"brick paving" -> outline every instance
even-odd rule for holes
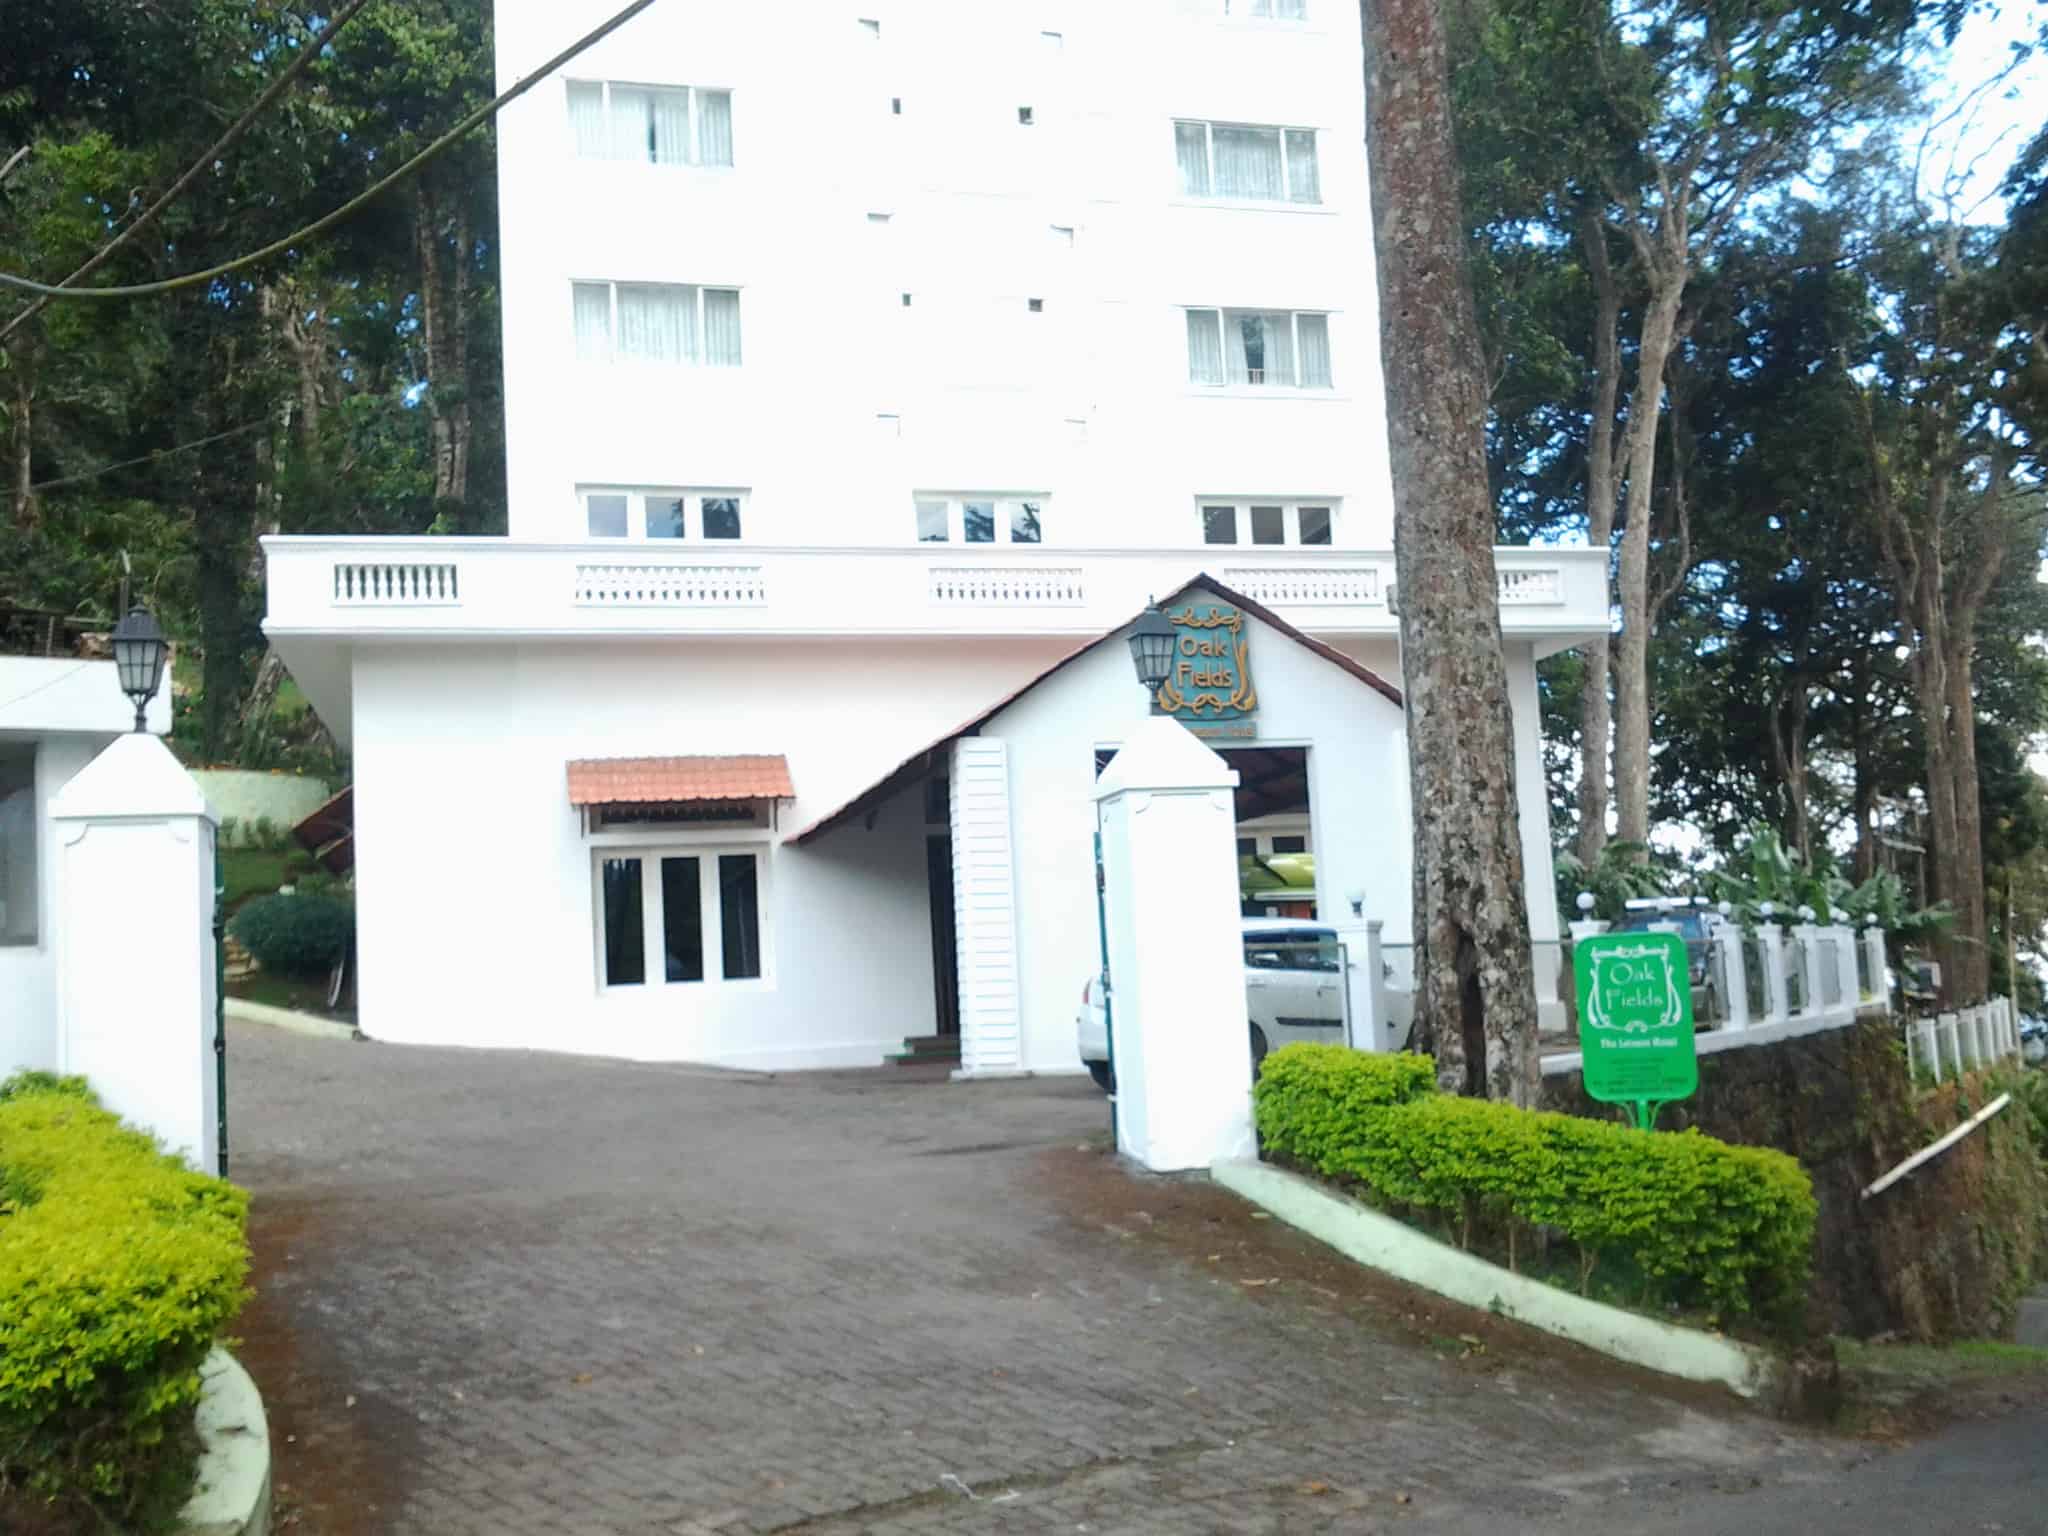
[[[1245,1532],[1565,1529],[1674,1497],[1831,1477],[1854,1453],[1695,1395],[1676,1394],[1567,1349],[1381,1285],[1201,1181],[1143,1180],[1103,1155],[1104,1101],[1083,1079],[949,1085],[883,1073],[753,1077],[525,1054],[448,1051],[310,1040],[246,1026],[231,1038],[234,1173],[253,1190],[258,1295],[240,1326],[247,1359],[272,1408],[281,1530],[322,1533],[604,1533]]]

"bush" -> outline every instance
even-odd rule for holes
[[[349,905],[326,894],[277,894],[249,901],[235,915],[229,927],[233,935],[266,970],[282,976],[308,978],[324,975],[343,957],[353,936],[353,912]]]
[[[1399,1207],[1551,1231],[1579,1245],[1582,1289],[1598,1258],[1623,1259],[1640,1275],[1648,1300],[1705,1311],[1716,1320],[1751,1318],[1782,1331],[1794,1328],[1804,1314],[1818,1209],[1809,1178],[1795,1160],[1776,1150],[1728,1145],[1697,1133],[1644,1133],[1618,1123],[1524,1110],[1508,1104],[1435,1094],[1433,1065],[1427,1057],[1370,1057],[1335,1046],[1291,1046],[1269,1055],[1254,1093],[1258,1126],[1266,1151],[1335,1178],[1354,1181],[1376,1197]]]
[[[75,1078],[51,1086],[16,1079],[0,1087],[0,1491],[96,1510],[100,1524],[144,1530],[173,1516],[189,1490],[193,1468],[191,1419],[200,1391],[199,1367],[244,1298],[246,1194],[191,1169],[101,1107]]]

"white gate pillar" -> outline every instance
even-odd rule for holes
[[[219,1167],[216,1032],[217,975],[213,932],[216,818],[197,785],[158,738],[140,733],[121,736],[63,788],[50,803],[57,853],[54,919],[59,1070],[86,1076],[105,1105],[208,1174]]]
[[[1096,797],[1103,844],[1104,892],[1119,1151],[1157,1172],[1207,1168],[1215,1160],[1255,1155],[1250,1108],[1250,1063],[1233,792],[1239,775],[1177,722],[1164,716],[1148,718],[1134,729],[1098,781]]]

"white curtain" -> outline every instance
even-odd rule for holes
[[[1303,314],[1297,317],[1301,357],[1301,385],[1308,388],[1329,388],[1332,384],[1327,316],[1320,314]]]
[[[652,124],[653,161],[666,165],[682,165],[690,162],[690,132],[689,93],[685,90],[662,90],[648,93]]]
[[[1218,126],[1212,127],[1215,161],[1215,191],[1217,196],[1259,200],[1284,200],[1285,194],[1279,131]]]
[[[613,85],[610,92],[614,159],[645,162],[650,159],[650,124],[653,111],[653,93],[645,89]]]
[[[741,362],[740,297],[736,290],[706,289],[704,293],[704,362],[714,366],[738,366]]]
[[[580,158],[608,158],[611,152],[604,109],[603,86],[597,83],[569,82],[568,96],[576,156]]]
[[[578,359],[588,361],[607,361],[611,354],[611,309],[608,285],[599,283],[576,283],[572,285],[574,332]]]
[[[1296,203],[1320,203],[1320,194],[1318,167],[1316,155],[1316,137],[1313,131],[1290,130],[1286,136],[1288,187],[1289,198]]]
[[[1306,19],[1306,0],[1272,0],[1274,15],[1281,19],[1298,20]]]
[[[1247,321],[1256,323],[1256,316],[1234,311],[1224,311],[1222,323],[1227,381],[1237,386],[1250,382],[1250,363],[1247,344]]]
[[[1190,310],[1187,314],[1190,382],[1203,385],[1221,385],[1225,382],[1224,360],[1218,322],[1218,312],[1213,310]]]
[[[697,109],[699,140],[698,164],[730,167],[733,163],[733,142],[730,93],[723,91],[700,91],[697,95]]]
[[[1180,175],[1180,188],[1183,196],[1206,197],[1210,195],[1210,182],[1206,130],[1204,124],[1177,122],[1175,126],[1175,143]]]
[[[1292,316],[1286,312],[1266,312],[1257,316],[1264,333],[1265,381],[1266,385],[1293,386],[1296,382]]]
[[[633,359],[670,362],[694,361],[697,354],[695,288],[679,285],[620,285],[618,289],[619,327],[619,355]]]

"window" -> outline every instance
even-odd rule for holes
[[[36,750],[29,744],[0,744],[0,946],[29,946],[39,942],[38,824],[36,798]]]
[[[1209,545],[1251,544],[1257,546],[1328,546],[1333,542],[1334,506],[1328,502],[1308,503],[1262,500],[1254,502],[1202,501],[1198,507],[1202,543]]]
[[[914,503],[916,538],[921,543],[963,543],[973,545],[1037,545],[1043,542],[1044,497],[969,496],[948,498],[932,496],[917,498]]]
[[[1256,839],[1241,837],[1235,840],[1237,853],[1240,858],[1256,858],[1258,852]]]
[[[1227,17],[1238,18],[1301,21],[1306,19],[1307,0],[1222,0],[1223,12]]]
[[[668,165],[731,166],[734,158],[730,91],[683,87],[651,87],[608,82],[570,81],[567,93],[576,157]]]
[[[1304,854],[1307,850],[1306,836],[1298,835],[1275,835],[1272,839],[1272,850],[1275,855],[1292,854]]]
[[[1327,314],[1276,311],[1191,309],[1186,310],[1190,383],[1219,387],[1331,389],[1332,385]]]
[[[638,361],[735,368],[741,361],[739,290],[676,284],[646,284],[578,281],[572,284],[574,333],[578,360],[589,362]]]
[[[599,901],[599,972],[604,988],[656,985],[699,985],[761,978],[766,974],[763,943],[761,853],[673,846],[667,849],[601,850],[596,858]]]
[[[585,487],[579,490],[588,537],[595,539],[636,539],[681,541],[735,541],[741,539],[745,492],[733,490],[639,490]]]
[[[1320,204],[1315,130],[1177,120],[1173,126],[1182,197]]]

